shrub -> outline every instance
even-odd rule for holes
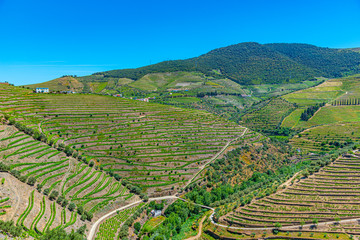
[[[41,192],[41,190],[43,186],[41,184],[37,184],[37,188],[36,186],[38,192]]]
[[[83,215],[84,211],[83,207],[81,206],[77,206],[77,210],[78,214]]]
[[[57,198],[59,194],[58,192],[54,190],[55,191],[52,191],[49,197],[50,200],[53,200]]]
[[[29,177],[28,181],[27,182],[30,186],[34,186],[35,182],[36,182],[36,178],[34,177]]]
[[[43,194],[47,196],[49,194],[50,190],[49,188],[48,188],[44,190],[43,193]]]
[[[71,202],[68,206],[68,210],[72,211],[75,210],[76,206],[75,204]]]
[[[141,224],[138,222],[137,221],[134,225],[134,228],[137,234],[139,232],[141,228]]]

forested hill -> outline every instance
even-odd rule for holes
[[[110,71],[96,73],[92,75],[78,78],[81,82],[94,81],[105,81],[122,78],[137,80],[149,73],[184,71],[192,72],[197,71],[214,77],[224,78],[228,78],[241,84],[285,83],[290,82],[299,82],[312,79],[315,77],[338,77],[350,74],[360,73],[360,53],[351,50],[323,48],[305,44],[260,44],[252,42],[247,42],[229,46],[213,50],[201,56],[184,60],[167,61],[135,69],[114,70]]]
[[[360,54],[353,50],[322,48],[311,45],[305,44],[285,44],[266,44],[267,47],[273,50],[281,53],[287,56],[292,60],[305,66],[320,71],[324,77],[341,77],[345,75],[359,72]]]

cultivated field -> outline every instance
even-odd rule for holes
[[[330,80],[323,83],[317,86],[285,95],[283,98],[292,103],[294,103],[301,107],[306,106],[313,105],[317,103],[328,102],[340,96],[347,91],[344,89],[342,81],[338,79],[333,79],[335,80]]]
[[[276,129],[280,125],[282,121],[289,113],[295,109],[294,105],[280,98],[275,98],[270,100],[266,105],[258,110],[256,110],[243,116],[242,123],[250,128],[255,129],[258,131],[270,132]]]
[[[289,182],[289,186],[285,190],[280,189],[277,193],[253,202],[247,206],[236,209],[235,211],[223,217],[222,221],[233,226],[249,228],[262,228],[267,227],[272,228],[276,227],[276,223],[281,224],[280,226],[299,226],[308,224],[321,227],[323,232],[332,231],[346,232],[350,234],[360,234],[359,225],[355,220],[355,223],[351,223],[352,227],[348,227],[349,223],[344,223],[344,227],[336,223],[343,220],[360,218],[360,206],[359,181],[360,157],[346,156],[348,157],[341,157],[329,165],[323,168],[317,173],[299,181],[293,184]],[[324,227],[322,222],[330,222]]]
[[[35,94],[26,89],[1,84],[0,89],[1,104],[0,109],[6,118],[2,121],[9,123],[0,126],[0,154],[5,164],[10,167],[11,174],[4,173],[5,184],[11,183],[23,185],[26,191],[15,193],[15,188],[8,193],[2,191],[1,211],[6,208],[9,213],[2,213],[4,220],[14,219],[17,225],[23,225],[32,236],[40,235],[46,230],[61,227],[71,230],[84,224],[91,226],[89,219],[97,219],[105,213],[139,199],[134,193],[147,193],[152,196],[173,194],[188,183],[204,165],[224,150],[223,148],[239,138],[259,138],[256,134],[249,132],[243,136],[245,128],[208,113],[200,111],[183,109],[156,104],[105,96],[80,94],[73,95]],[[116,225],[121,224],[123,217],[116,220]],[[103,238],[104,234],[100,231],[98,238]],[[105,222],[100,229],[107,228]],[[112,225],[113,218],[107,222]],[[114,237],[118,234],[114,229]]]

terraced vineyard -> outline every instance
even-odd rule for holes
[[[16,220],[16,225],[21,226],[28,231],[29,234],[34,237],[40,236],[48,230],[55,228],[63,228],[67,230],[71,229],[73,227],[79,227],[81,223],[76,212],[72,212],[65,208],[62,208],[54,202],[52,202],[45,198],[45,196],[41,197],[40,193],[36,192],[33,190],[30,194],[26,207]]]
[[[121,226],[131,215],[135,213],[135,211],[141,208],[144,204],[145,203],[142,203],[138,205],[130,208],[125,209],[116,213],[116,215],[107,219],[102,223],[101,224],[95,238],[95,240],[110,240],[119,239],[119,230]]]
[[[323,83],[317,86],[285,95],[283,98],[292,103],[296,103],[299,106],[303,107],[311,105],[316,105],[314,104],[325,102],[329,102],[337,98],[346,93],[348,88],[343,86],[343,82],[339,79],[333,79],[335,80],[330,80]]]
[[[177,108],[156,104],[150,104],[137,101],[94,95],[41,95],[31,94],[22,89],[7,86],[3,86],[0,95],[3,101],[1,110],[9,114],[10,118],[23,125],[29,126],[45,135],[47,140],[56,146],[65,148],[65,151],[77,158],[80,154],[82,161],[91,162],[100,169],[118,174],[144,189],[150,188],[150,193],[159,192],[164,190],[173,191],[182,186],[198,171],[198,167],[211,159],[227,142],[240,136],[243,132],[244,128],[205,112]],[[13,147],[18,145],[18,141],[8,146],[10,151],[5,157],[10,157],[14,154],[21,154],[21,157],[49,157],[57,153],[47,146],[41,146],[28,140],[27,147],[15,151]],[[89,174],[95,178],[103,179],[99,172],[94,171]],[[62,167],[66,170],[66,162],[57,165],[59,177]],[[15,141],[22,138],[20,132]],[[74,193],[72,197],[76,199],[78,194]],[[87,173],[87,169],[81,172]]]
[[[0,216],[3,215],[4,215],[6,214],[6,210],[9,208],[11,208],[11,205],[8,205],[9,201],[9,197],[0,197]]]
[[[49,193],[56,192],[69,202],[71,201],[84,208],[92,214],[94,214],[108,204],[121,199],[125,200],[129,198],[133,195],[117,181],[113,178],[98,170],[78,161],[72,157],[68,157],[62,152],[50,147],[46,144],[35,140],[30,136],[18,131],[15,127],[2,125],[3,131],[0,135],[0,147],[1,145],[0,153],[10,167],[12,172],[15,176],[19,175],[28,179],[33,178],[38,184],[43,191]]]
[[[248,205],[237,209],[223,218],[224,223],[247,228],[258,228],[267,227],[274,228],[275,223],[279,223],[283,226],[298,226],[306,224],[315,224],[323,222],[330,222],[331,228],[327,231],[341,231],[341,226],[333,223],[348,219],[355,219],[360,217],[360,196],[359,192],[360,174],[360,158],[347,155],[347,157],[342,157],[325,167],[319,172],[304,179],[274,194],[259,200],[255,201]],[[360,234],[358,223],[353,223],[358,227],[345,227],[346,232]]]
[[[259,109],[247,114],[243,116],[242,121],[244,125],[252,129],[259,131],[267,132],[271,132],[281,125],[282,120],[295,109],[294,105],[281,98],[274,98],[269,101],[265,106]]]
[[[291,145],[297,148],[300,148],[304,150],[315,152],[322,152],[336,149],[344,146],[351,142],[355,142],[360,140],[359,134],[360,134],[360,122],[351,122],[346,124],[338,123],[320,126],[314,127],[301,133],[290,140]]]

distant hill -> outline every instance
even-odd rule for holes
[[[360,48],[350,48],[347,50],[351,50],[356,52],[360,52]]]
[[[292,60],[302,65],[310,68],[315,69],[321,73],[323,77],[341,77],[345,75],[359,73],[360,69],[359,67],[360,61],[360,54],[351,50],[341,49],[322,48],[311,45],[305,44],[283,44],[266,44],[266,46],[289,57]]]
[[[201,56],[184,60],[167,61],[139,68],[133,69],[114,70],[110,71],[96,73],[90,76],[82,77],[83,81],[93,80],[104,81],[109,78],[128,78],[137,80],[147,74],[152,73],[182,71],[197,71],[212,76],[226,77],[241,84],[252,84],[298,82],[321,76],[328,77],[338,77],[356,73],[360,73],[359,65],[360,63],[360,53],[351,50],[323,48],[307,44],[291,44],[283,43],[262,45],[257,43],[250,42],[248,43],[242,43],[213,50]]]
[[[41,83],[28,85],[26,86],[33,89],[35,88],[39,88],[44,87],[51,89],[51,91],[66,91],[70,90],[77,91],[82,91],[84,86],[84,84],[80,82],[80,81],[73,77],[68,76],[64,76],[53,80]]]
[[[360,73],[360,53],[353,49],[338,49],[324,48],[306,44],[289,44],[285,43],[269,44],[262,44],[251,42],[247,42],[216,49],[209,52],[198,57],[182,60],[166,61],[134,69],[125,69],[100,72],[88,76],[73,78],[79,82],[76,86],[80,87],[81,83],[84,92],[98,92],[104,87],[109,90],[128,84],[132,85],[136,88],[137,85],[157,85],[156,81],[163,81],[163,76],[159,75],[159,79],[155,78],[157,73],[189,72],[195,76],[197,72],[209,77],[221,79],[229,79],[235,82],[243,85],[266,84],[275,84],[294,83],[314,79],[314,77],[325,77],[329,78],[340,77]],[[60,83],[55,86],[64,86],[62,78]],[[148,74],[156,74],[149,78],[150,77],[143,78]],[[141,80],[142,84],[136,84],[137,80]],[[108,82],[108,84],[98,85],[102,82]],[[38,85],[29,85],[29,87],[34,87]],[[155,90],[154,86],[151,90]]]

